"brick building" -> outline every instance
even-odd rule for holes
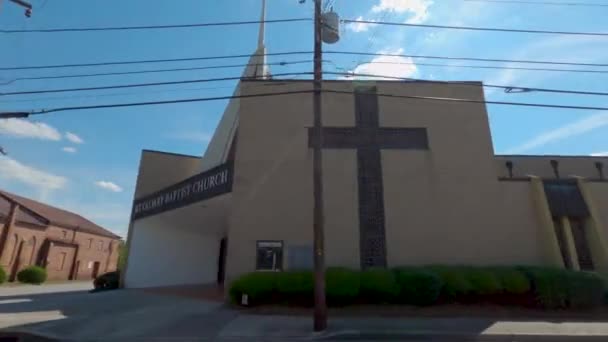
[[[84,218],[76,214],[4,191],[0,191],[0,264],[7,274],[9,281],[14,280],[18,271],[30,265],[44,266],[47,270],[49,280],[57,280],[90,279],[105,272],[116,270],[120,237]]]

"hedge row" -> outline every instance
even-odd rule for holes
[[[454,266],[428,266],[426,267],[401,267],[390,270],[378,269],[359,271],[342,268],[329,268],[326,273],[326,293],[328,304],[334,306],[341,306],[353,304],[400,304],[420,306],[454,302],[469,303],[495,303],[508,305],[532,306],[550,309],[565,308],[592,308],[602,304],[604,296],[604,283],[602,278],[595,273],[536,267],[476,267]],[[313,274],[309,271],[288,272],[257,272],[246,274],[232,283],[229,292],[233,303],[241,304],[242,295],[247,294],[247,305],[274,304],[301,305],[309,306],[313,304]]]
[[[6,274],[3,268],[1,266],[0,269],[0,284],[4,283],[6,280]]]

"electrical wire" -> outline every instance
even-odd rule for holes
[[[466,61],[500,62],[511,63],[537,64],[558,65],[583,66],[604,67],[608,67],[607,63],[585,63],[561,61],[533,60],[498,59],[494,58],[463,57],[441,56],[419,55],[396,54],[346,51],[324,51],[325,54],[335,54],[380,57],[380,56],[391,57],[404,57],[426,59],[455,60]],[[77,67],[87,67],[102,66],[125,65],[153,63],[178,62],[204,60],[210,60],[242,58],[250,58],[252,54],[243,54],[239,55],[210,56],[202,57],[193,57],[166,59],[133,60],[123,61],[116,61],[92,63],[65,64],[51,65],[17,66],[19,67],[0,67],[0,71],[38,69],[51,69]],[[293,55],[312,54],[312,51],[292,51],[288,52],[267,53],[265,56],[282,56]]]
[[[141,102],[125,103],[84,106],[62,107],[26,112],[22,112],[28,115],[35,115],[46,114],[56,112],[82,110],[141,106],[171,104],[195,102],[200,102],[235,99],[276,96],[296,94],[312,94],[314,90],[304,90],[300,91],[292,91],[231,96],[215,97],[184,99],[161,101]],[[581,106],[538,103],[511,102],[503,101],[493,101],[453,98],[404,95],[379,93],[376,95],[382,97],[445,102],[486,104],[550,108],[557,109],[590,110],[608,110],[608,107]],[[347,94],[353,95],[355,92],[351,91],[329,90],[323,90],[324,93]]]
[[[352,51],[324,51],[323,54],[360,55],[378,57],[378,56],[391,57],[397,57],[429,59],[454,60],[469,61],[499,62],[512,63],[540,64],[555,65],[587,66],[604,67],[608,67],[608,64],[602,63],[583,63],[559,61],[525,60],[520,60],[488,58],[466,57],[437,56],[421,55],[394,54],[386,53],[355,52]]]
[[[259,21],[240,21],[226,22],[204,23],[181,24],[163,25],[126,26],[110,27],[92,27],[70,28],[29,29],[13,29],[15,30],[4,29],[0,30],[0,33],[8,34],[23,33],[48,33],[71,32],[111,31],[139,30],[158,29],[171,29],[186,28],[209,27],[235,26],[242,25],[246,25],[266,23],[266,24],[279,23],[302,22],[310,22],[313,20],[309,18],[291,18],[287,19],[282,19]]]
[[[181,84],[202,83],[224,81],[228,81],[248,79],[255,79],[240,76],[238,77],[231,77],[189,80],[171,81],[162,82],[144,83],[128,84],[105,86],[74,88],[48,89],[24,91],[8,92],[0,93],[0,96],[20,95],[33,94],[54,93],[69,92],[88,91],[99,90],[116,89],[140,87],[160,86]],[[289,73],[283,73],[275,74],[272,76],[285,76],[308,75],[313,74],[313,72],[293,72]]]
[[[249,58],[253,56],[257,56],[259,55],[245,54],[240,54],[238,55],[210,56],[202,57],[190,57],[182,58],[160,59],[138,60],[89,63],[66,64],[50,65],[37,65],[31,66],[9,67],[0,67],[0,71],[16,70],[39,69],[55,69],[59,68],[82,67],[108,66],[119,65],[143,64],[150,63],[179,62],[191,61],[227,59],[244,58]],[[291,55],[312,54],[312,51],[296,51],[293,52],[266,53],[265,56],[284,56]]]
[[[405,95],[378,93],[377,96],[384,97],[399,98],[410,99],[425,100],[451,102],[470,103],[517,106],[534,107],[539,107],[559,109],[591,110],[601,110],[603,111],[608,110],[608,107],[579,106],[569,105],[546,104],[542,103],[528,103],[518,102],[496,101],[452,98]],[[326,93],[348,94],[352,94],[355,92],[350,91],[328,90],[322,90]]]
[[[0,84],[1,85],[8,85],[17,81],[35,80],[56,79],[90,77],[107,76],[126,75],[135,74],[158,73],[183,71],[206,70],[210,69],[233,68],[239,67],[258,66],[262,65],[261,63],[252,63],[248,64],[242,64],[222,65],[214,66],[194,67],[182,68],[160,69],[140,70],[136,71],[114,72],[101,73],[83,74],[57,75],[55,76],[19,77]],[[263,65],[276,66],[282,66],[299,64],[312,63],[314,60],[301,60],[297,61],[286,61],[270,63],[264,63]]]
[[[312,93],[312,90],[302,90],[300,91],[291,91],[266,93],[238,95],[215,97],[199,98],[183,99],[162,101],[140,102],[131,103],[113,104],[86,106],[62,107],[31,112],[28,115],[34,115],[45,114],[55,112],[81,110],[111,108],[142,106],[155,105],[200,102],[236,99],[250,98],[275,96]]]
[[[518,33],[541,34],[577,35],[578,36],[603,36],[608,37],[608,33],[596,32],[583,32],[561,31],[535,30],[512,29],[502,28],[477,27],[467,26],[454,26],[440,25],[418,24],[399,22],[387,22],[364,20],[343,19],[342,21],[346,23],[372,24],[379,25],[397,26],[416,27],[424,28],[447,29],[462,30],[481,31],[504,32]]]
[[[574,90],[543,88],[498,85],[481,83],[482,86],[488,88],[497,88],[512,92],[538,92],[557,93],[568,94],[583,95],[604,96],[608,96],[608,92],[598,92]],[[470,82],[446,81],[441,81],[420,79],[391,76],[387,76],[374,74],[358,73],[330,72],[323,72],[327,74],[344,76],[365,77],[372,77],[388,79],[401,80],[415,82],[440,84],[473,86],[477,84]]]
[[[531,5],[546,5],[567,6],[571,6],[592,7],[608,7],[608,4],[589,3],[583,2],[566,2],[544,1],[537,1],[515,0],[463,0],[470,2],[479,2],[502,3],[520,4]]]
[[[364,62],[354,65],[356,66],[350,69],[354,70],[358,66],[362,65],[375,64],[405,65],[431,66],[432,67],[446,67],[483,69],[517,70],[533,71],[556,72],[590,73],[608,73],[608,70],[580,69],[568,69],[546,68],[537,68],[519,67],[476,65],[462,65],[440,64],[430,63],[408,62],[401,62],[379,61],[375,61],[371,62]]]

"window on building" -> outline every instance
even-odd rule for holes
[[[283,241],[257,241],[256,262],[256,269],[259,270],[273,271],[282,270],[283,248]]]
[[[99,241],[98,243],[98,247],[96,248],[100,251],[103,251],[103,247],[104,245],[103,241]]]
[[[67,232],[68,231],[64,230],[62,232],[62,237],[63,239],[67,239]]]
[[[88,239],[87,242],[87,248],[90,249],[91,249],[92,245],[93,239]]]
[[[65,263],[67,257],[67,253],[65,252],[60,252],[58,256],[57,270],[61,271],[62,270],[64,269]]]

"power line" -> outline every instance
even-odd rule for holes
[[[26,91],[8,92],[0,93],[0,96],[19,95],[33,94],[54,93],[68,92],[87,91],[99,90],[116,89],[127,88],[142,87],[159,86],[181,84],[202,83],[223,81],[227,81],[247,79],[254,79],[252,78],[245,78],[240,76],[238,77],[231,77],[189,80],[171,81],[161,82],[145,83],[127,84],[106,86],[71,88],[52,89],[36,90]],[[284,76],[307,75],[312,74],[312,72],[294,72],[290,73],[283,73],[275,74],[272,76]]]
[[[468,30],[473,31],[481,31],[504,32],[519,33],[542,34],[576,35],[579,36],[608,36],[608,33],[596,32],[583,32],[561,31],[533,30],[498,28],[481,27],[461,26],[432,25],[428,24],[417,24],[398,22],[386,22],[366,20],[361,20],[343,19],[342,21],[346,23],[375,24],[374,25],[400,26],[442,29]]]
[[[1,71],[16,70],[39,69],[55,69],[59,68],[82,67],[107,66],[116,65],[144,64],[149,63],[178,62],[190,61],[227,59],[248,58],[253,56],[250,54],[241,54],[239,55],[209,56],[203,57],[189,57],[183,58],[161,59],[140,60],[118,61],[106,62],[88,63],[70,64],[48,65],[21,66],[19,67],[0,67]],[[312,51],[297,51],[295,52],[266,53],[265,56],[284,56],[291,55],[312,54]]]
[[[182,103],[201,102],[236,99],[261,97],[276,96],[296,94],[301,94],[312,93],[312,90],[303,90],[301,91],[291,91],[267,93],[240,95],[201,98],[183,99],[162,101],[140,102],[130,103],[84,106],[66,107],[62,107],[31,112],[28,114],[33,115],[45,114],[55,112],[81,110],[111,108],[142,106],[154,105],[173,104]]]
[[[555,72],[562,72],[585,73],[608,73],[608,70],[579,69],[568,69],[546,68],[513,67],[502,66],[470,65],[462,65],[440,64],[430,63],[408,62],[401,62],[379,61],[375,61],[371,62],[364,62],[357,64],[357,66],[369,64],[379,64],[402,65],[413,65],[422,66],[443,67],[468,68],[481,69],[489,69],[512,70],[538,71]]]
[[[295,94],[309,94],[314,92],[311,90],[304,90],[300,91],[292,91],[229,96],[200,98],[159,101],[110,104],[85,106],[63,107],[19,113],[26,117],[29,115],[38,115],[56,112],[81,110],[141,106],[199,102],[247,98],[277,96]],[[538,103],[508,102],[506,101],[493,101],[453,98],[420,96],[378,93],[377,96],[383,97],[433,101],[486,104],[548,108],[559,109],[590,110],[608,110],[608,107],[579,106]],[[326,93],[347,94],[351,95],[355,93],[351,91],[328,90],[322,90]]]
[[[390,54],[386,53],[356,52],[352,51],[324,51],[325,54],[332,54],[353,55],[378,57],[382,56],[389,57],[398,57],[428,59],[493,62],[516,63],[536,64],[559,65],[582,66],[608,67],[608,64],[596,63],[586,63],[559,61],[532,60],[495,59],[489,58],[467,57],[435,56],[425,55]],[[243,54],[239,55],[210,56],[200,57],[193,57],[165,59],[134,60],[71,64],[47,65],[22,66],[16,67],[0,67],[0,71],[36,69],[51,69],[77,67],[88,67],[101,66],[124,65],[155,63],[192,61],[205,60],[214,60],[242,58],[248,58],[252,56],[251,54]],[[294,51],[290,52],[267,53],[265,56],[282,56],[293,55],[312,54],[312,51]]]
[[[451,102],[470,103],[487,104],[502,105],[519,106],[532,107],[539,107],[559,109],[591,110],[608,110],[608,107],[579,106],[536,103],[511,102],[503,101],[492,101],[467,99],[436,97],[405,95],[378,93],[377,96],[384,97],[399,98],[423,100]],[[354,92],[349,91],[329,90],[323,90],[327,93],[349,94],[353,94]]]
[[[512,86],[486,84],[482,83],[482,86],[488,88],[498,88],[510,92],[538,92],[557,93],[568,94],[583,95],[604,96],[608,96],[608,92],[599,92],[585,91],[561,89],[543,88]],[[461,85],[469,86],[474,85],[470,82],[446,81],[440,81],[420,79],[391,76],[386,76],[374,74],[358,73],[330,72],[324,72],[327,74],[347,76],[370,77],[375,77],[416,82],[440,84]]]
[[[157,73],[182,71],[205,70],[211,69],[234,68],[238,67],[259,66],[263,64],[257,63],[251,64],[242,64],[222,65],[214,66],[194,67],[182,68],[160,69],[140,70],[136,71],[114,72],[101,73],[79,74],[49,76],[27,77],[19,77],[0,84],[1,85],[7,85],[17,81],[32,80],[57,79],[87,77],[110,76],[136,74]],[[312,60],[300,60],[298,61],[286,61],[270,63],[264,63],[264,65],[277,66],[277,65],[282,66],[299,64],[312,63]]]
[[[101,90],[143,87],[159,86],[183,84],[200,83],[239,80],[244,79],[241,77],[225,77],[221,78],[200,79],[144,83],[125,84],[105,86],[89,87],[52,89],[35,90],[11,92],[0,93],[0,96],[22,95],[33,94],[72,92]],[[485,84],[484,87],[500,88],[510,92],[530,92],[534,91],[542,92],[563,93],[585,95],[608,95],[608,93],[583,91],[537,88],[527,87]],[[381,75],[375,74],[344,72],[326,72],[326,74],[347,76],[372,77],[376,77],[401,80],[437,83],[445,84],[447,82],[441,81],[425,80]],[[312,72],[292,72],[290,73],[282,73],[276,74],[273,76],[293,76],[310,75]],[[452,84],[465,84],[470,85],[470,83],[464,82],[448,82]]]
[[[282,19],[259,21],[240,21],[226,22],[204,23],[181,24],[163,25],[126,26],[108,27],[93,27],[71,28],[60,28],[38,29],[15,29],[11,30],[5,29],[0,30],[0,33],[8,34],[25,33],[48,33],[71,32],[113,31],[137,30],[160,29],[173,29],[186,28],[211,27],[232,26],[258,24],[265,23],[269,24],[276,23],[301,22],[308,22],[313,21],[309,18],[292,18],[288,19]]]
[[[451,60],[472,61],[496,62],[515,63],[537,64],[560,65],[583,66],[608,67],[608,64],[596,63],[588,63],[566,62],[559,61],[527,60],[497,59],[486,58],[468,57],[435,56],[423,55],[392,54],[388,53],[352,52],[354,51],[324,51],[324,54],[360,55],[377,57],[381,56],[388,57],[420,58],[423,59],[434,59]]]
[[[259,63],[255,64],[237,64],[183,68],[155,69],[118,72],[93,73],[83,74],[74,74],[50,76],[39,76],[21,77],[15,78],[0,84],[1,85],[8,85],[18,81],[42,80],[89,77],[99,77],[138,74],[157,73],[204,70],[244,67],[253,66],[259,66]],[[539,68],[521,67],[493,66],[481,65],[459,65],[410,62],[373,61],[375,62],[360,62],[356,65],[377,64],[430,66],[433,67],[487,69],[512,70],[538,71],[549,72],[589,73],[608,73],[608,70],[580,69]],[[277,66],[282,66],[291,65],[312,63],[312,60],[298,60],[296,61],[287,61],[268,63],[264,65]],[[324,62],[333,63],[332,61],[327,60]]]
[[[581,2],[568,2],[570,3],[565,2],[545,1],[537,1],[515,0],[465,0],[463,1],[476,2],[480,2],[503,3],[521,4],[530,5],[545,5],[568,6],[593,7],[608,7],[608,4],[604,4]]]

